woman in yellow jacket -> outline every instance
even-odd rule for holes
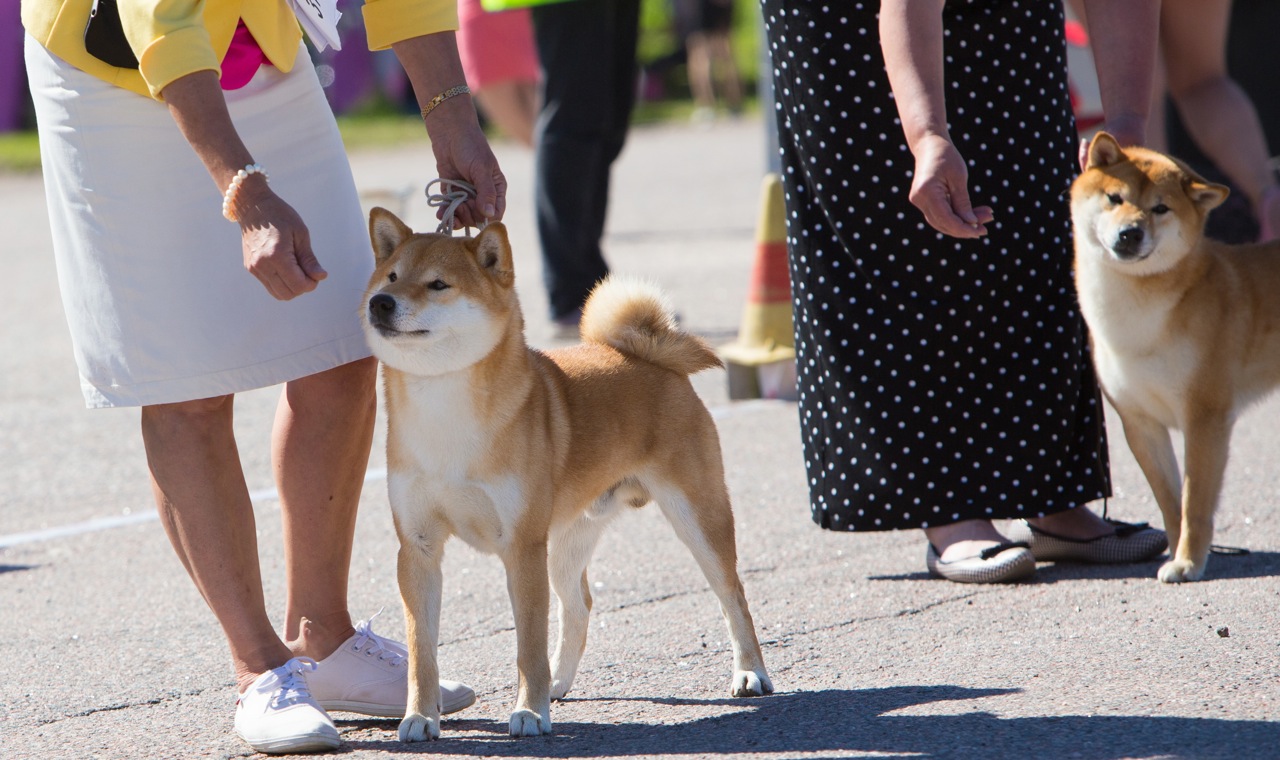
[[[87,406],[138,406],[154,493],[170,542],[226,633],[239,687],[235,729],[256,751],[289,752],[337,747],[340,739],[325,709],[403,716],[407,672],[403,646],[374,634],[366,620],[353,625],[346,596],[356,510],[373,435],[376,365],[363,341],[358,310],[373,264],[365,223],[342,142],[302,40],[299,22],[288,0],[117,0],[117,27],[104,0],[86,36],[92,0],[22,0],[27,67],[37,118],[59,281]],[[457,210],[459,223],[502,218],[506,185],[467,94],[453,36],[457,23],[454,0],[369,0],[362,9],[371,49],[393,48],[418,94],[440,177],[466,180],[478,189],[477,198]],[[284,383],[271,443],[283,515],[288,589],[283,638],[274,631],[264,605],[252,508],[232,428],[234,393]],[[470,688],[449,682],[444,692],[446,713],[475,701]]]

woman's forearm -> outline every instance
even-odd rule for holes
[[[933,135],[948,137],[944,89],[942,8],[944,0],[885,0],[881,3],[879,27],[886,71],[892,89],[907,143],[914,150],[920,139]]]
[[[466,83],[458,55],[454,33],[450,31],[420,36],[395,43],[392,47],[411,82],[420,107],[425,107],[431,99],[452,88]],[[446,134],[460,124],[467,126],[477,122],[475,107],[469,95],[460,95],[441,102],[425,119],[427,131],[435,139],[441,134]]]
[[[184,76],[167,85],[161,93],[175,122],[219,188],[225,190],[237,172],[253,161],[253,157],[238,135],[231,120],[216,71],[204,70]]]
[[[1152,98],[1153,74],[1156,61],[1160,0],[1085,0],[1084,4],[1092,49],[1098,77],[1103,110],[1108,128],[1124,143],[1141,143],[1144,139]]]

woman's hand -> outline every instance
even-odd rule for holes
[[[328,276],[314,255],[307,228],[295,210],[274,193],[259,175],[251,175],[241,185],[234,202],[234,209],[241,229],[244,266],[277,300],[288,300],[314,290],[319,282]]]
[[[909,195],[910,202],[921,210],[929,224],[941,233],[960,238],[976,238],[987,234],[985,225],[993,220],[992,208],[985,206],[974,208],[971,204],[967,186],[968,173],[964,160],[952,142],[940,135],[920,139],[913,147],[916,156],[915,173]]]
[[[311,291],[327,276],[312,251],[308,230],[295,210],[276,195],[261,174],[250,174],[241,181],[231,205],[241,229],[244,265],[276,299],[288,300]],[[216,72],[203,70],[182,77],[169,84],[162,93],[176,123],[208,171],[216,186],[224,192],[241,169],[254,161],[239,137],[230,118]],[[217,206],[211,205],[210,214],[217,213]]]
[[[455,209],[454,225],[476,227],[484,222],[501,220],[505,212],[507,183],[481,129],[471,95],[456,95],[434,105],[424,117],[425,127],[430,137],[436,164],[437,177],[444,180],[463,180],[476,188],[478,196]],[[406,39],[391,45],[418,95],[420,106],[426,107],[436,93],[442,93],[466,81],[459,59],[453,32],[442,32]]]
[[[1112,135],[1122,147],[1139,146],[1144,145],[1145,135],[1145,119],[1138,117],[1121,117],[1107,120],[1095,131],[1104,131]],[[1086,168],[1093,134],[1081,140],[1078,153],[1079,166],[1082,171]]]
[[[443,179],[459,179],[470,183],[476,190],[476,197],[460,205],[455,211],[455,226],[478,227],[486,221],[500,221],[505,213],[507,182],[483,132],[473,115],[450,119],[454,114],[439,112],[453,105],[447,102],[430,114],[430,119],[439,122],[428,124],[432,148],[436,161],[437,176]]]

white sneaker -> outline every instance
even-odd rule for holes
[[[256,751],[269,754],[279,754],[334,749],[341,743],[338,731],[329,717],[311,695],[305,672],[317,668],[314,660],[299,657],[291,659],[283,665],[261,675],[239,696],[234,722],[236,733]]]
[[[376,635],[371,628],[372,619],[355,624],[356,633],[330,655],[318,663],[318,668],[308,679],[317,702],[326,710],[350,712],[379,717],[401,718],[405,716],[408,687],[408,653],[404,644]],[[477,698],[474,690],[462,683],[440,680],[442,714],[457,712],[473,704]]]

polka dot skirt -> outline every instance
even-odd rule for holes
[[[884,69],[874,1],[762,0],[777,99],[799,372],[801,424],[813,519],[831,530],[878,530],[927,527],[968,519],[1040,516],[1109,496],[1109,473],[1100,398],[1074,293],[1067,190],[1076,170],[1076,134],[1067,91],[1061,3],[1045,0],[949,2],[945,12],[946,96],[952,136],[969,165],[973,204],[993,207],[995,220],[984,239],[960,240],[937,234],[907,200],[915,161],[906,147]]]

